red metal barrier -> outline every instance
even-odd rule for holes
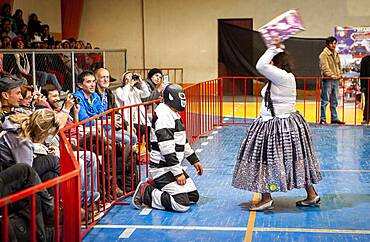
[[[71,154],[72,148],[68,143],[64,134],[61,134],[61,143],[60,150],[64,157],[61,161],[61,175],[58,177],[0,199],[0,205],[2,212],[2,241],[8,241],[9,237],[8,231],[9,217],[9,205],[24,199],[30,198],[30,228],[31,236],[30,241],[36,241],[36,193],[47,188],[54,188],[54,205],[55,209],[54,214],[55,219],[54,226],[54,238],[61,238],[61,241],[81,241],[80,226],[80,195],[79,197],[80,185],[79,168],[76,160],[72,153]],[[59,225],[62,218],[63,231],[60,231]],[[61,203],[63,204],[62,209],[59,209]],[[60,198],[59,189],[62,193]],[[71,196],[71,194],[75,194],[75,196]]]
[[[220,79],[216,79],[192,85],[184,89],[185,90],[187,101],[186,113],[182,115],[183,120],[186,125],[187,138],[190,144],[194,143],[198,138],[213,129],[220,124],[220,115],[222,111],[222,105],[220,105],[222,98],[222,89]]]
[[[261,89],[265,86],[264,83],[266,79],[263,77],[241,77],[227,76],[219,79],[220,110],[221,124],[244,124],[250,122],[259,115],[260,106],[262,103]],[[304,117],[311,123],[318,124],[320,120],[321,85],[322,77],[296,77],[297,87],[297,96],[296,109],[301,112]],[[360,90],[356,90],[359,84],[359,78],[344,78],[340,81],[337,111],[340,119],[346,122],[346,125],[359,125],[362,120],[362,105],[360,99],[361,94]],[[330,123],[330,108],[332,104],[332,98],[330,93],[330,103],[326,109],[327,122]],[[360,78],[369,82],[370,78]],[[367,95],[367,100],[363,101],[369,103],[369,95]],[[332,88],[333,80],[331,80],[330,87]]]
[[[148,122],[148,116],[153,115],[154,110],[154,106],[157,101],[153,101],[140,104],[113,109],[65,128],[61,132],[67,134],[69,143],[74,143],[76,156],[80,163],[83,187],[81,187],[83,192],[81,197],[84,202],[81,204],[83,209],[82,226],[81,236],[85,235],[107,211],[113,204],[126,205],[130,203],[126,202],[121,202],[118,200],[132,195],[139,180],[148,176],[148,166],[149,152],[148,148],[149,140],[149,129],[144,127],[151,126]],[[129,131],[120,128],[125,115],[129,124]],[[133,129],[136,128],[138,143],[134,145],[133,140],[134,134]],[[127,133],[130,138],[130,144],[124,145],[124,137]],[[145,120],[140,120],[140,108],[145,111]],[[125,156],[129,155],[129,164],[125,163]],[[97,193],[101,194],[98,199],[93,196]],[[71,135],[71,130],[75,131],[75,135]],[[142,175],[142,167],[146,170]],[[96,156],[96,166],[93,161]],[[134,119],[137,121],[134,128]],[[62,153],[61,159],[66,155]],[[123,194],[118,194],[122,190]],[[145,146],[145,150],[141,149]]]

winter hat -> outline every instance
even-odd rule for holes
[[[147,78],[149,79],[153,78],[151,77],[158,73],[161,73],[159,74],[163,75],[161,70],[156,68],[151,69],[148,73]]]

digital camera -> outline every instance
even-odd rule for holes
[[[139,75],[135,74],[132,75],[132,80],[140,80],[140,79]]]
[[[72,100],[73,101],[75,105],[79,104],[80,100],[77,96],[71,95],[69,96],[70,100]]]

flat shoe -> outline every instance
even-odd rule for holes
[[[261,205],[256,207],[252,206],[248,209],[251,211],[259,211],[270,210],[274,208],[273,205],[273,200],[270,200],[269,202],[262,204]]]
[[[296,204],[296,206],[301,207],[319,207],[320,205],[321,200],[319,196],[318,195],[313,199],[308,201],[306,200],[297,201]]]

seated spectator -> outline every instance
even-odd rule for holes
[[[12,30],[12,23],[11,19],[7,18],[3,18],[1,22],[2,26],[2,29],[3,33],[7,33],[5,34],[10,37],[12,39],[16,37],[17,36]]]
[[[53,111],[46,109],[41,109],[33,112],[31,116],[28,116],[20,113],[11,115],[5,121],[2,126],[2,135],[0,138],[0,155],[1,167],[5,169],[15,164],[22,163],[30,165],[39,175],[42,181],[45,181],[51,179],[60,175],[60,169],[59,158],[53,154],[55,150],[53,147],[45,147],[44,145],[45,141],[49,135],[56,135],[59,130],[59,124],[55,114]],[[54,194],[53,189],[50,189],[49,193]]]
[[[0,121],[3,123],[4,122],[6,117],[13,113],[13,108],[16,108],[20,106],[20,103],[23,98],[21,93],[21,89],[20,86],[24,83],[21,81],[13,77],[8,76],[0,79],[0,91],[1,113],[1,117]]]
[[[37,85],[42,86],[46,85],[49,81],[51,83],[61,92],[62,88],[55,74],[47,72],[49,71],[48,67],[50,62],[51,62],[50,57],[50,55],[46,54],[38,54],[35,59],[36,67],[37,81]],[[31,40],[31,48],[38,49],[42,49],[44,48],[44,44],[39,36],[35,36],[33,40]]]
[[[25,25],[23,19],[23,11],[21,9],[17,9],[14,14],[13,17],[14,22],[15,26],[15,28],[13,28],[13,31],[19,35],[23,26]]]
[[[60,125],[61,123],[61,127],[67,126],[79,121],[78,116],[79,109],[80,107],[76,100],[70,95],[66,97],[63,102],[60,98],[60,93],[56,87],[52,84],[48,84],[41,88],[41,94],[46,97],[46,101],[48,102],[48,106],[53,110],[55,111],[59,119]]]
[[[27,164],[16,164],[0,172],[0,199],[41,183],[41,181],[37,173]],[[54,198],[44,189],[37,193],[36,194],[36,229],[37,241],[53,241],[52,234],[54,233],[46,233],[46,226],[53,231],[54,221]],[[24,234],[32,230],[28,227],[26,229],[25,226],[29,226],[29,219],[21,219],[30,217],[30,199],[25,199],[9,205],[8,228],[9,241],[20,241],[30,238],[30,234]]]
[[[52,110],[54,110],[57,116],[59,115],[59,121],[62,127],[70,125],[78,121],[79,104],[74,103],[71,97],[67,97],[62,103],[60,99],[59,92],[53,84],[48,84],[41,89],[41,94],[47,98],[47,101]],[[80,164],[81,184],[81,189],[82,205],[84,205],[85,195],[85,177],[87,177],[87,190],[88,204],[91,205],[91,193],[94,197],[94,201],[98,200],[100,196],[98,192],[97,179],[97,161],[96,154],[87,150],[86,154],[86,158],[84,152],[80,151],[79,154],[75,150],[74,154],[78,159]],[[65,132],[67,136],[76,139],[76,129],[71,129],[70,132],[68,131]],[[94,188],[92,191],[91,187],[91,166],[93,166]],[[72,111],[74,118],[69,115],[72,107],[73,107],[73,111]],[[84,169],[85,167],[84,165],[86,159],[86,173]]]
[[[20,26],[18,36],[23,38],[24,43],[25,47],[26,48],[30,48],[30,42],[31,40],[28,34],[28,26],[26,24],[22,24],[24,25]]]
[[[65,40],[65,39],[61,41],[61,45],[63,49],[71,49],[71,46],[69,40]]]
[[[0,14],[0,21],[1,21],[5,18],[9,18],[13,23],[13,20],[11,14],[12,11],[11,6],[9,3],[4,3],[2,6],[2,8]]]
[[[25,53],[21,52],[21,53],[12,54],[8,54],[4,56],[4,70],[12,74],[17,76],[17,77],[25,80],[29,83],[33,82],[32,81],[32,75],[30,74],[31,68],[31,64],[29,60],[30,58]],[[43,67],[40,63],[44,55],[42,55],[37,59],[36,66],[37,64],[36,78],[37,84],[41,86],[45,85],[49,81],[56,85],[61,91],[61,87],[58,80],[54,74],[48,73],[46,71],[42,71]],[[13,39],[13,49],[25,49],[24,42],[23,38],[19,36]],[[36,42],[41,42],[39,37],[32,41],[31,45],[35,45]],[[37,69],[40,68],[41,70]]]
[[[77,81],[77,85],[79,89],[74,93],[74,96],[78,97],[80,102],[80,108],[78,116],[80,122],[81,121],[87,119],[104,112],[104,109],[102,105],[101,100],[99,96],[95,91],[96,85],[95,74],[91,71],[83,71],[79,76]],[[90,125],[87,122],[86,126]],[[94,121],[91,122],[95,125]]]
[[[10,37],[8,36],[1,36],[1,38],[3,49],[12,49],[12,41]]]
[[[141,98],[149,97],[150,93],[146,85],[139,75],[131,72],[125,72],[122,76],[122,87],[117,88],[116,93],[118,103],[120,107],[134,105],[142,103]],[[146,111],[144,105],[139,106],[130,109],[128,108],[124,109],[124,118],[129,121],[131,120],[130,116],[132,116],[132,122],[138,134],[140,131],[140,137],[145,137],[147,131],[149,141],[151,123],[149,119],[149,114],[146,114]],[[140,123],[138,122],[140,118]]]
[[[39,35],[42,31],[41,27],[41,23],[38,19],[38,16],[34,13],[33,13],[29,15],[28,26],[28,32],[30,36],[34,36],[36,32]]]
[[[20,107],[15,109],[15,112],[27,114],[25,115],[31,115],[34,110],[33,109],[32,105],[31,105],[33,97],[33,87],[29,85],[23,85],[25,84],[21,85],[21,90],[22,98],[23,98],[20,102]]]
[[[162,71],[156,68],[152,68],[148,73],[147,78],[145,81],[146,85],[147,85],[150,92],[150,94],[148,97],[142,98],[142,101],[145,102],[159,99],[164,88],[162,77],[163,76]]]
[[[70,44],[70,48],[73,49],[75,49],[76,42],[77,42],[75,38],[69,38],[68,40]]]
[[[110,75],[108,70],[104,68],[100,68],[95,72],[97,83],[97,85],[96,92],[99,96],[101,100],[101,103],[103,107],[103,111],[106,111],[117,107],[115,96],[112,91],[108,88],[110,83]],[[122,141],[122,131],[121,131],[123,123],[122,122],[121,117],[119,114],[115,116],[116,120],[115,125],[116,123],[115,132],[116,142],[121,143]],[[124,144],[129,144],[130,142],[130,133],[124,130]],[[137,143],[137,138],[135,134],[133,134],[133,145]],[[109,138],[112,138],[112,132],[113,131],[109,132]]]
[[[50,34],[50,30],[49,25],[45,24],[41,26],[42,28],[41,38],[43,42],[45,42],[49,45],[47,46],[51,46],[53,45],[55,41],[54,42],[54,37]]]

